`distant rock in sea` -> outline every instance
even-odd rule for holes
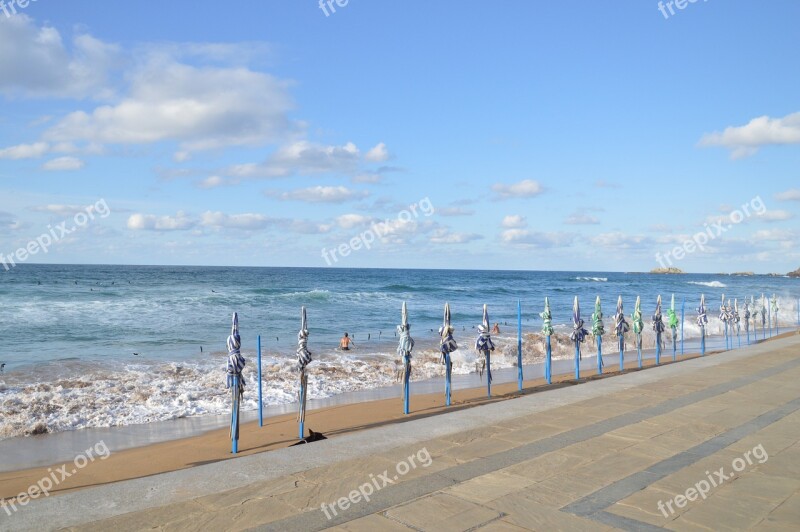
[[[685,274],[682,270],[676,267],[668,267],[666,268],[656,268],[650,271],[651,274]]]
[[[735,272],[730,275],[737,276],[752,276],[756,275],[753,273],[755,272],[749,271],[745,272]]]
[[[786,275],[789,277],[796,278],[800,278],[800,268],[798,268],[798,269],[792,272],[790,272]]]

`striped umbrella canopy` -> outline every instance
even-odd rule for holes
[[[735,297],[732,312],[732,326],[737,333],[739,332],[740,328],[740,324],[741,318],[739,312],[738,303],[738,299]]]
[[[625,318],[622,297],[619,295],[616,310],[614,317],[615,325],[615,335],[624,337],[624,334],[630,330],[630,326]]]
[[[598,372],[602,372],[604,366],[602,354],[602,337],[605,332],[603,322],[603,315],[601,307],[601,301],[599,296],[596,296],[595,311],[591,316],[592,322],[592,335],[596,338],[598,350],[597,353],[597,358]]]
[[[483,316],[482,323],[479,327],[479,334],[476,340],[475,347],[477,351],[484,354],[485,356],[480,372],[482,376],[483,369],[487,372],[488,383],[491,384],[492,379],[490,361],[490,352],[494,350],[495,347],[491,338],[488,311],[488,306],[484,303],[483,310]]]
[[[444,309],[443,325],[439,328],[440,342],[440,351],[442,356],[441,360],[443,364],[447,364],[449,359],[449,354],[458,349],[457,344],[453,337],[454,328],[451,325],[451,313],[449,303],[446,303]]]
[[[657,336],[657,342],[659,338],[660,340],[660,335],[665,332],[666,328],[663,322],[662,307],[662,299],[660,294],[657,298],[657,304],[655,312],[652,318],[652,327],[655,332]]]
[[[767,319],[767,310],[766,299],[763,293],[762,294],[762,299],[761,297],[762,302],[761,313],[762,328],[765,327]]]
[[[743,318],[744,316],[745,329],[749,336],[749,324],[751,316],[750,308],[750,304],[747,299],[746,297],[745,299],[744,307],[744,311]]]
[[[239,419],[240,403],[242,398],[245,385],[245,381],[242,375],[246,362],[240,352],[241,342],[239,331],[238,314],[234,312],[232,318],[232,323],[231,332],[227,339],[228,358],[226,368],[226,388],[231,390],[232,401],[230,430],[229,435],[234,442],[239,440]]]
[[[584,327],[584,321],[581,319],[579,301],[577,295],[574,299],[573,310],[573,330],[570,336],[570,338],[574,343],[579,344],[584,342],[588,332]]]
[[[544,310],[540,315],[543,321],[542,332],[544,336],[551,336],[554,332],[552,324],[552,316],[549,302],[549,298],[545,297],[545,306]]]
[[[640,296],[637,297],[634,310],[632,316],[633,330],[635,334],[640,335],[643,331],[644,326],[641,308],[641,303]]]
[[[701,299],[700,306],[696,309],[698,314],[697,319],[697,325],[703,329],[708,322],[708,319],[706,314],[705,303],[705,299],[704,294],[701,294]]]
[[[655,312],[652,318],[652,326],[653,330],[657,333],[661,333],[665,332],[666,328],[663,322],[662,303],[662,299],[660,294],[657,298],[657,304]]]
[[[595,310],[591,317],[593,323],[592,328],[592,335],[596,337],[601,337],[605,332],[603,322],[603,314],[601,308],[601,301],[599,296],[597,296],[595,304]]]
[[[667,312],[667,316],[668,326],[673,330],[673,334],[676,334],[676,330],[679,324],[679,319],[676,313],[675,308],[675,297],[673,293],[671,301],[671,306]]]

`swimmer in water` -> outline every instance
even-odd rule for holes
[[[353,344],[354,348],[356,346],[355,345],[349,337],[348,333],[346,332],[345,332],[343,337],[341,338],[339,346],[341,350],[349,350],[350,348],[350,344]]]

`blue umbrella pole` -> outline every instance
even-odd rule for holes
[[[661,333],[657,333],[656,338],[656,364],[660,366],[661,348]]]
[[[238,451],[239,423],[239,376],[233,376],[232,396],[233,400],[232,404],[231,425],[232,453],[237,455]]]
[[[404,382],[404,414],[409,414],[410,392],[409,380],[410,376],[409,363],[406,359],[405,363]]]
[[[741,348],[741,341],[740,326],[738,326],[737,329],[737,338],[738,348]]]
[[[704,356],[705,354],[705,346],[706,348],[705,341],[705,331],[704,327],[701,326],[701,355]]]
[[[749,324],[748,322],[746,329],[747,340],[747,344],[750,345],[750,337]],[[749,323],[749,318],[748,321]]]
[[[451,406],[451,374],[452,366],[450,358],[450,354],[449,353],[445,355],[446,369],[446,406]]]
[[[304,439],[304,424],[306,401],[306,384],[307,384],[304,371],[302,371],[300,379],[300,412],[301,412],[299,420],[299,439]]]
[[[259,426],[263,428],[263,412],[262,377],[262,362],[261,341],[261,337],[262,336],[258,335],[257,340],[257,350],[258,378],[258,393],[259,415]]]
[[[640,369],[643,367],[642,352],[642,338],[640,333],[636,335],[637,348],[638,366]]]
[[[724,322],[724,330],[725,342],[726,350],[730,349],[729,348],[728,328],[728,326],[727,322]]]
[[[491,356],[489,351],[486,351],[485,354],[486,363],[487,379],[487,397],[491,398],[491,385],[492,381],[491,368]]]
[[[518,388],[521,392],[523,389],[523,378],[522,355],[522,346],[521,315],[521,302],[522,301],[518,300]]]
[[[676,328],[673,328],[672,332],[673,344],[673,361],[677,361],[677,332]]]
[[[618,336],[620,363],[620,372],[624,371],[624,334],[619,334]]]
[[[603,366],[602,351],[602,336],[597,336],[597,359],[598,375],[602,375]]]
[[[575,379],[578,380],[580,379],[580,342],[576,341],[575,344]]]
[[[779,335],[778,316],[778,312],[776,311],[775,317],[776,335],[776,336]]]
[[[684,354],[684,328],[685,306],[685,297],[684,297],[682,302],[681,311],[681,356],[685,355]]]
[[[545,370],[545,377],[547,384],[552,384],[551,365],[552,354],[551,349],[551,338],[548,334],[546,337],[546,347]]]
[[[772,318],[771,309],[772,308],[768,307],[768,318],[769,334],[770,339],[772,336]]]

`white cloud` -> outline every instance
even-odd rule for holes
[[[775,194],[775,199],[782,201],[800,201],[800,189],[791,189]]]
[[[390,156],[387,148],[385,144],[381,142],[367,152],[365,156],[365,160],[372,162],[383,162],[388,160]]]
[[[770,241],[783,242],[787,241],[789,242],[793,241],[798,237],[795,231],[783,229],[769,229],[767,230],[762,230],[756,231],[753,235],[752,240],[759,241]]]
[[[84,167],[85,163],[81,160],[75,157],[69,156],[64,156],[45,162],[42,166],[43,169],[49,171],[71,171],[78,170]]]
[[[465,216],[469,216],[474,214],[476,211],[462,207],[456,206],[452,206],[450,207],[444,207],[436,209],[436,213],[441,216],[450,217]]]
[[[620,232],[607,232],[594,236],[591,240],[592,245],[600,248],[617,250],[624,249],[633,249],[642,250],[652,242],[650,238],[640,235],[630,235]]]
[[[520,215],[508,215],[503,218],[501,223],[502,227],[509,228],[522,228],[527,227],[527,221],[525,217]]]
[[[757,216],[758,219],[768,222],[772,222],[783,221],[788,220],[794,218],[793,214],[787,211],[783,210],[767,210]]]
[[[353,183],[360,183],[375,184],[380,183],[385,179],[381,174],[373,173],[366,173],[364,174],[360,174],[353,177],[352,180]]]
[[[181,230],[186,230],[195,227],[196,223],[187,216],[183,211],[179,211],[175,217],[166,215],[164,216],[137,213],[130,216],[127,222],[127,228],[134,230],[166,231]]]
[[[768,145],[779,145],[800,144],[800,111],[781,118],[772,118],[768,116],[762,116],[751,120],[747,125],[727,128],[721,132],[714,132],[703,136],[699,142],[699,146],[721,146],[731,150],[731,156],[735,159],[746,157],[755,154],[759,148]]]
[[[357,191],[349,189],[343,186],[316,186],[285,192],[279,195],[280,199],[287,200],[302,201],[314,203],[325,202],[340,202],[363,198],[370,194],[365,191]]]
[[[508,229],[502,232],[500,236],[502,241],[507,244],[516,244],[529,246],[542,249],[569,246],[574,240],[574,235],[566,233],[549,233],[534,231],[527,229],[514,228],[516,229]]]
[[[207,189],[220,187],[231,183],[220,176],[214,176],[210,176],[196,183],[199,188]]]
[[[286,116],[292,105],[287,90],[289,84],[266,74],[252,71],[242,67],[232,68],[198,67],[182,64],[163,58],[153,58],[131,74],[131,84],[128,94],[117,103],[98,107],[91,112],[77,111],[69,114],[45,132],[44,139],[65,142],[85,142],[101,144],[145,144],[163,141],[179,142],[178,159],[186,159],[192,151],[230,146],[253,145],[285,138],[295,125]]]
[[[527,198],[537,196],[543,192],[541,185],[536,181],[528,179],[512,184],[504,184],[500,183],[492,185],[492,190],[501,198]]]
[[[476,240],[483,239],[482,235],[474,233],[468,233],[454,232],[446,228],[441,228],[434,230],[429,239],[430,242],[436,244],[456,244],[467,243]]]
[[[229,215],[219,211],[215,212],[207,211],[201,215],[201,219],[200,224],[205,227],[248,230],[255,230],[262,229],[274,222],[265,215],[252,213],[235,214]]]
[[[37,27],[32,19],[21,13],[9,18],[4,17],[0,26],[0,48],[2,55],[0,62],[0,93],[30,97],[64,97],[69,98],[108,97],[114,92],[109,89],[109,73],[120,63],[119,49],[116,45],[105,43],[85,33],[80,33],[73,38],[69,46],[65,45],[59,31],[49,26]]]
[[[356,145],[350,142],[340,146],[315,144],[305,140],[301,140],[282,146],[263,163],[249,163],[233,166],[226,172],[230,175],[240,177],[264,177],[268,178],[285,177],[298,173],[303,174],[315,174],[337,172],[351,172],[355,170],[360,157],[360,152]]]
[[[0,159],[20,159],[37,158],[42,156],[48,152],[49,148],[49,143],[41,142],[30,144],[21,144],[2,149],[0,149]]]
[[[345,214],[337,217],[336,222],[339,227],[346,229],[367,225],[373,221],[373,218],[368,216],[357,214],[350,213],[352,214]]]
[[[86,210],[86,206],[63,204],[49,204],[45,205],[33,206],[30,210],[34,212],[39,212],[57,215],[65,218]]]
[[[599,218],[587,214],[575,213],[566,218],[564,223],[568,225],[596,225],[600,223]]]

